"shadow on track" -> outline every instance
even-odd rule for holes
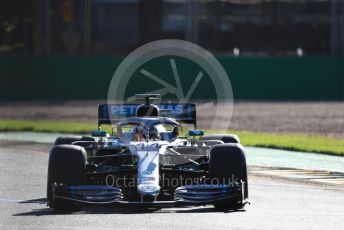
[[[42,204],[46,204],[47,202],[46,198],[40,198],[38,199],[33,199],[19,202],[20,204],[31,203]]]

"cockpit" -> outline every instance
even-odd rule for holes
[[[124,119],[120,121],[117,125],[117,134],[118,138],[125,142],[136,141],[155,140],[161,140],[170,142],[177,138],[179,133],[179,124],[174,120],[169,118],[161,117],[144,117],[140,118],[134,118]]]

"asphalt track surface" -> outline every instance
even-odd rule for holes
[[[344,188],[334,186],[330,187],[265,177],[249,176],[249,188],[251,205],[247,207],[246,211],[228,212],[215,211],[211,206],[163,209],[152,212],[146,212],[136,208],[100,207],[86,208],[79,212],[72,214],[55,212],[47,207],[45,202],[47,164],[50,145],[41,144],[13,143],[0,142],[0,223],[0,229],[292,229],[344,229]]]

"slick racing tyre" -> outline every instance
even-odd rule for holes
[[[212,147],[210,154],[210,170],[211,178],[215,178],[222,184],[226,184],[243,181],[244,182],[243,189],[244,189],[243,193],[244,199],[248,198],[247,168],[243,147],[239,144],[220,144]],[[225,201],[214,203],[215,208],[236,210],[241,208],[244,206],[242,196],[240,199],[236,199],[228,201]]]
[[[201,137],[200,140],[219,140],[224,142],[225,143],[235,143],[239,144],[240,142],[240,140],[238,136],[234,134],[216,134],[214,135],[206,135]]]
[[[54,145],[57,146],[55,145],[68,144],[72,144],[73,142],[80,141],[90,141],[94,142],[95,140],[94,138],[85,136],[68,136],[66,137],[59,137],[55,140]]]
[[[57,210],[68,211],[77,211],[80,207],[79,205],[72,201],[56,198],[54,198],[53,193],[53,184],[74,185],[83,185],[84,181],[85,170],[86,160],[86,154],[85,149],[79,146],[67,145],[57,145],[59,146],[54,146],[50,152],[49,158],[48,169],[47,191],[47,195],[48,205],[52,208]]]

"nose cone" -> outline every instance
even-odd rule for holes
[[[160,190],[159,181],[159,145],[154,142],[150,142],[144,144],[143,148],[138,147],[137,155],[139,159],[138,162],[138,184],[137,189],[140,194],[145,195],[150,195],[154,196],[158,195]]]

